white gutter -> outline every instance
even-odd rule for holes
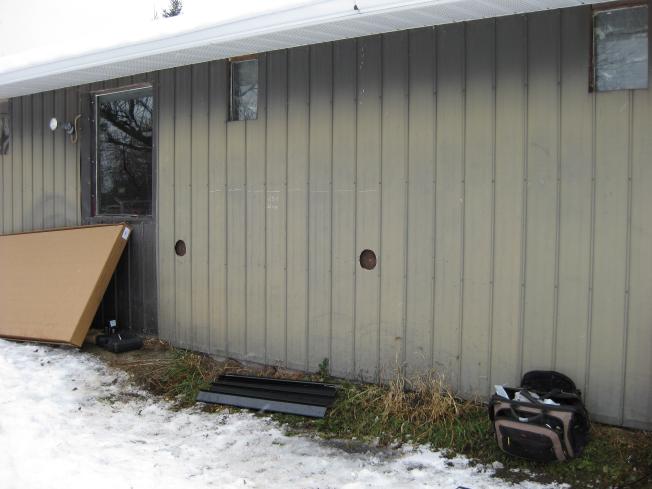
[[[54,48],[0,58],[0,97],[10,97],[104,80],[229,57],[399,30],[587,4],[604,2],[605,0],[584,1],[580,0],[411,0],[319,0],[280,10],[244,17],[210,25],[190,25],[181,16],[168,23],[155,22],[143,27],[143,31],[122,33],[119,39],[108,39],[105,44],[87,48]]]

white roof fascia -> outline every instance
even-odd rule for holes
[[[141,36],[140,40],[123,39],[112,45],[62,56],[57,59],[39,59],[38,52],[23,62],[5,63],[0,57],[0,98],[12,97],[203,62],[237,56],[407,29],[597,3],[602,3],[607,0],[434,0],[320,0],[295,7],[246,17],[212,25],[187,28],[178,32],[153,31]],[[3,70],[2,64],[10,66]]]

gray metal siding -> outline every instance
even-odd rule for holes
[[[650,216],[652,177],[652,96],[648,90],[588,93],[590,8],[584,7],[414,30],[260,54],[259,115],[257,121],[227,122],[227,62],[221,61],[158,72],[158,219],[159,332],[176,345],[237,358],[313,370],[327,357],[335,375],[381,381],[400,364],[412,371],[434,368],[446,374],[450,383],[464,395],[486,395],[495,383],[516,383],[526,369],[551,367],[569,374],[585,392],[589,409],[598,420],[652,429],[652,220]],[[51,112],[75,114],[73,89],[12,100],[12,153],[2,158],[2,231],[79,223],[79,184],[71,147],[44,125]],[[379,264],[373,272],[361,269],[357,257],[366,247],[376,252]],[[174,243],[185,239],[189,253],[176,257]]]

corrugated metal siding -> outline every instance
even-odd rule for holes
[[[455,388],[466,395],[487,393],[494,383],[516,383],[525,369],[554,368],[571,375],[585,392],[590,410],[600,421],[652,428],[652,219],[650,215],[652,179],[652,96],[648,90],[588,93],[590,9],[580,8],[401,32],[261,54],[259,117],[255,121],[227,122],[227,66],[223,60],[160,72],[148,77],[158,85],[158,254],[160,335],[182,347],[312,371],[326,357],[336,375],[376,380],[388,377],[399,363],[413,371],[432,367],[445,372]],[[77,148],[65,142],[62,132],[51,133],[45,124],[52,114],[69,119],[76,114],[77,93],[72,89],[13,99],[11,155],[1,157],[2,232],[80,223]],[[359,267],[358,256],[365,247],[376,251],[379,267],[369,272]],[[185,239],[189,253],[176,257],[174,243]],[[105,82],[104,88],[130,81]]]
[[[387,377],[399,363],[413,370],[433,367],[444,372],[462,394],[487,394],[494,382],[516,383],[522,372],[534,368],[558,368],[577,380],[596,419],[638,427],[652,427],[651,350],[652,224],[649,215],[651,101],[648,91],[589,94],[588,90],[590,10],[583,8],[408,31],[261,54],[259,117],[255,121],[227,122],[226,64],[222,61],[162,73],[160,91],[160,264],[161,334],[180,345],[233,357],[312,370],[328,357],[334,374],[375,380]],[[374,249],[379,259],[375,271],[363,271],[356,261],[364,248]],[[191,252],[183,258],[173,256],[176,239],[188,240]]]
[[[63,131],[51,132],[48,127],[49,120],[53,115],[62,120],[71,120],[79,113],[77,89],[65,89],[12,99],[7,104],[11,125],[11,134],[9,154],[0,156],[0,183],[2,211],[0,215],[0,229],[3,234],[57,227],[71,226],[80,224],[79,167],[79,154],[78,147],[67,142],[67,136]]]

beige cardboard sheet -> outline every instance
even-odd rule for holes
[[[0,236],[0,337],[55,343],[67,343],[78,347],[82,344],[113,273],[127,242],[130,230],[123,224],[60,229]]]

